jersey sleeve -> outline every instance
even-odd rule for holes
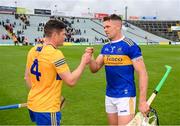
[[[140,47],[136,44],[134,43],[131,47],[130,45],[128,50],[129,56],[131,59],[132,60],[136,58],[143,56],[142,55]]]
[[[57,50],[54,55],[52,61],[53,65],[54,65],[57,72],[59,74],[70,71],[65,59],[65,58],[63,54],[60,50]]]
[[[105,46],[103,46],[101,50],[100,55],[104,55],[105,54],[104,50]]]

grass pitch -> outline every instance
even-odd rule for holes
[[[160,92],[154,101],[152,105],[158,112],[161,125],[176,125],[180,124],[180,99],[179,101],[180,95],[180,46],[167,46],[141,46],[145,62],[148,72],[149,78],[148,97],[149,97],[156,85],[160,80],[164,74],[165,70],[164,64],[172,66],[173,68],[170,74]],[[78,125],[105,125],[109,123],[107,123],[106,114],[104,110],[105,81],[105,77],[104,68],[95,74],[91,74],[87,66],[87,68],[75,87],[71,88],[63,84],[63,95],[66,99],[66,103],[65,107],[62,111],[62,124],[67,125],[73,124]],[[24,73],[26,61],[26,57],[28,50],[32,47],[15,47],[0,47],[0,105],[6,105],[26,102],[28,91],[25,85],[24,77]],[[6,110],[0,111],[0,125],[30,125],[35,124],[30,121],[27,109],[23,108],[24,109],[16,109]],[[81,55],[84,53],[85,46],[67,46],[60,48],[64,54],[70,67],[71,71],[77,67],[80,62]],[[95,50],[95,57],[100,53],[101,46],[94,46]],[[137,87],[137,94],[138,92],[138,85]]]

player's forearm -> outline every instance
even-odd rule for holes
[[[83,72],[86,66],[86,64],[85,64],[81,61],[80,65],[72,72],[72,78],[70,80],[69,84],[70,86],[74,86],[79,79]]]
[[[146,98],[147,94],[148,80],[148,78],[147,71],[145,70],[141,71],[139,73],[139,88],[140,92],[139,99],[140,102],[143,102],[147,100]]]
[[[89,64],[89,67],[92,73],[95,73],[99,70],[98,65],[94,59],[92,59]]]

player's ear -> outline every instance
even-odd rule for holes
[[[122,26],[122,22],[116,20],[114,21],[113,22],[114,26],[116,26],[116,28],[120,28],[120,30]]]
[[[51,38],[52,37],[53,38],[57,36],[57,33],[56,32],[52,32]]]
[[[124,23],[120,22],[120,29],[122,29],[122,24]]]
[[[118,28],[119,26],[121,29],[122,25],[122,22],[121,21],[117,21]]]

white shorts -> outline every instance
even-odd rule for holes
[[[106,112],[109,113],[117,113],[119,117],[120,116],[123,116],[133,114],[135,114],[136,101],[136,97],[130,97],[118,98],[114,98],[106,96],[105,100],[105,104]]]

